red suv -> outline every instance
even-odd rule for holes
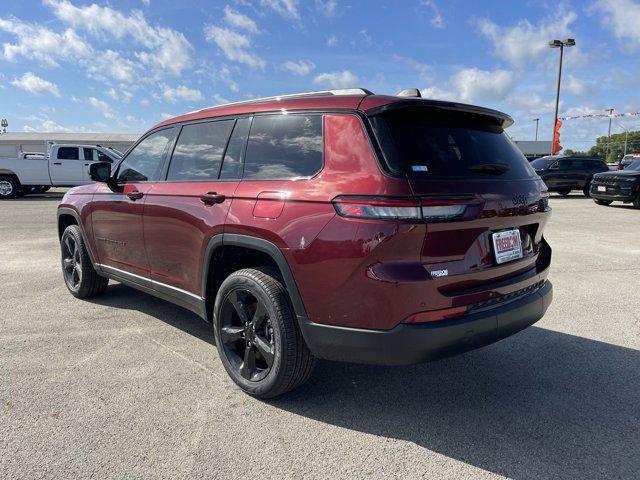
[[[497,111],[474,106],[403,96],[379,96],[359,88],[268,98],[204,109],[162,122],[144,134],[117,164],[95,163],[89,168],[94,184],[73,188],[66,194],[57,212],[64,279],[72,295],[82,298],[104,293],[110,278],[187,308],[212,323],[221,362],[233,380],[246,392],[262,398],[278,396],[307,380],[316,358],[386,365],[409,364],[448,356],[495,342],[540,320],[552,300],[552,285],[547,279],[552,251],[542,235],[550,213],[547,188],[504,131],[512,118]]]

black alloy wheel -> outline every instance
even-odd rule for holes
[[[79,290],[82,279],[82,264],[80,256],[80,250],[77,242],[73,235],[68,235],[63,238],[61,247],[62,249],[62,262],[64,279],[70,291],[75,292]]]
[[[220,335],[225,356],[231,365],[241,377],[248,381],[256,382],[265,378],[273,366],[275,351],[275,338],[272,324],[264,304],[249,291],[244,289],[235,289],[225,299],[222,305],[220,323]]]
[[[222,283],[217,292],[213,308],[214,334],[219,357],[228,375],[244,392],[259,398],[273,398],[297,387],[309,378],[315,363],[315,358],[306,345],[294,314],[288,293],[278,271],[271,267],[258,266],[234,271]]]

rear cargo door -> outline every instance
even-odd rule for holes
[[[479,115],[424,108],[415,108],[388,113],[372,122],[390,169],[406,175],[414,195],[421,198],[427,227],[421,254],[422,262],[442,286],[442,290],[464,288],[496,282],[534,268],[547,216],[547,189],[526,159],[506,134],[496,119]]]

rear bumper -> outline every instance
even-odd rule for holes
[[[340,327],[301,321],[300,325],[309,348],[316,356],[327,359],[358,363],[389,365],[402,365],[418,363],[454,355],[490,344],[520,331],[541,319],[552,301],[552,284],[548,280],[539,290],[504,305],[484,311],[466,315],[460,318],[421,324],[401,324],[390,330],[369,330]]]

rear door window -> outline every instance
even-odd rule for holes
[[[230,120],[218,121],[184,125],[178,138],[170,163],[167,176],[167,181],[210,181],[218,179],[222,158],[234,121]]]
[[[447,178],[451,177],[474,178],[491,178],[508,179],[531,178],[536,175],[526,158],[495,120],[486,116],[421,107],[423,108],[404,109],[376,116],[371,119],[373,127],[389,167],[391,171],[424,178]]]
[[[57,158],[60,160],[79,160],[79,149],[76,147],[61,147],[58,149]]]
[[[256,116],[253,121],[247,147],[243,179],[266,180],[308,178],[313,176],[321,170],[323,163],[323,117],[319,114],[284,114],[274,115]]]

